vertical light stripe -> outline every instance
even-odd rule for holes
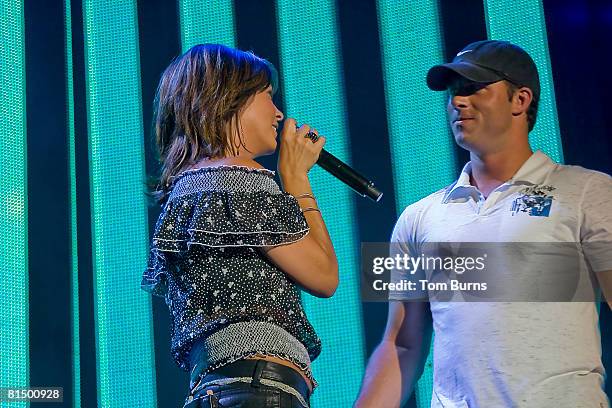
[[[314,362],[314,373],[321,385],[313,395],[313,407],[350,407],[357,395],[364,370],[365,362],[359,288],[359,248],[354,201],[358,196],[347,187],[316,166],[310,173],[310,179],[335,247],[340,267],[340,285],[335,295],[330,299],[324,300],[305,295],[303,299],[307,314],[321,338],[323,345],[322,355]],[[350,141],[348,132],[345,95],[342,72],[342,63],[335,3],[324,0],[277,0],[277,8],[281,66],[280,71],[286,105],[286,117],[295,117],[298,122],[311,124],[328,137],[326,149],[350,164]]]
[[[0,387],[26,387],[29,383],[29,310],[28,272],[27,163],[25,56],[24,19],[23,1],[0,0],[0,84],[0,165],[0,353]],[[14,407],[26,407],[28,403],[15,403]]]
[[[179,12],[181,40],[181,45],[183,52],[195,45],[205,43],[216,43],[225,45],[231,47],[235,47],[235,35],[233,4],[233,0],[217,0],[210,2],[203,2],[196,0],[179,0]]]
[[[79,285],[78,262],[77,223],[76,165],[75,137],[74,108],[73,68],[72,55],[72,28],[70,0],[64,0],[65,60],[66,90],[66,99],[69,159],[70,191],[70,228],[71,250],[71,270],[72,310],[71,318],[73,359],[72,369],[73,383],[72,381],[73,403],[75,408],[80,408],[81,404],[80,349],[79,320]]]
[[[144,187],[145,176],[141,103],[136,1],[110,2],[99,0],[84,0],[83,7],[86,85],[89,144],[92,236],[94,268],[94,300],[97,356],[98,406],[110,407],[155,406],[156,396],[151,297],[139,289],[140,276],[146,265],[148,248],[147,215]]]
[[[381,45],[391,155],[397,201],[396,208],[399,214],[407,206],[451,183],[457,176],[453,141],[446,118],[446,93],[430,91],[424,79],[430,67],[444,62],[443,39],[437,2],[429,0],[417,0],[409,2],[400,2],[389,0],[377,0],[377,6]],[[430,350],[423,374],[415,388],[417,407],[429,407],[433,385],[433,354]]]
[[[538,68],[541,85],[541,95],[536,126],[530,134],[530,144],[535,149],[540,149],[557,162],[563,162],[563,155],[560,131],[557,114],[552,71],[549,53],[545,17],[541,0],[524,0],[520,1],[500,0],[491,1],[485,0],[485,12],[489,39],[506,40],[523,47],[533,58]]]
[[[384,78],[393,169],[397,201],[396,208],[399,213],[407,206],[450,183],[457,177],[453,141],[446,118],[446,93],[430,91],[424,79],[430,67],[444,62],[441,28],[439,22],[437,2],[428,0],[419,0],[408,2],[400,2],[389,0],[379,0],[377,4]]]

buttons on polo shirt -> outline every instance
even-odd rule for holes
[[[478,213],[487,212],[498,207],[500,203],[504,202],[507,198],[513,194],[508,192],[512,186],[511,182],[506,182],[496,188],[490,192],[489,196],[486,198],[477,190],[480,195],[480,199],[478,209]]]

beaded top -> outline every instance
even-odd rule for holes
[[[278,326],[304,346],[309,358],[297,358],[304,353],[281,353],[280,357],[293,361],[311,377],[309,365],[321,352],[321,342],[305,315],[301,304],[300,291],[284,272],[267,259],[260,247],[288,244],[303,238],[309,231],[308,225],[294,197],[281,191],[271,171],[237,166],[221,166],[186,171],[174,178],[171,192],[156,224],[147,268],[143,275],[141,286],[143,290],[164,298],[171,314],[171,351],[177,365],[186,372],[190,369],[189,352],[195,340],[208,338],[218,331],[240,322],[264,322]],[[253,350],[240,349],[242,355],[256,354],[279,355],[276,350],[262,350],[254,346]],[[223,360],[228,361],[242,357],[224,355]],[[221,366],[223,362],[207,361],[211,365]],[[290,340],[285,347],[292,347]],[[225,329],[224,333],[236,333]]]

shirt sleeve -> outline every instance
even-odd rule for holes
[[[152,294],[152,295],[165,298],[168,292],[168,282],[167,280],[170,273],[170,269],[173,268],[174,263],[171,259],[172,255],[156,249],[157,248],[152,248],[149,256],[147,268],[143,274],[141,282],[141,289]]]
[[[425,279],[424,271],[420,269],[414,270],[410,268],[411,262],[404,262],[405,259],[418,255],[415,238],[416,234],[416,220],[418,216],[418,207],[414,204],[409,206],[403,211],[394,228],[390,241],[389,256],[393,259],[400,262],[394,262],[394,266],[391,270],[390,281],[395,287],[389,291],[389,300],[406,301],[418,301],[427,300],[427,290],[422,290],[420,281]]]
[[[148,261],[148,266],[143,276],[141,289],[158,296],[164,296],[167,291],[167,280],[176,263],[173,259],[182,257],[194,245],[219,248],[236,247],[258,247],[283,245],[300,240],[308,233],[309,227],[294,196],[282,192],[272,193],[263,191],[251,192],[209,192],[190,194],[168,202],[162,211],[156,225]]]
[[[612,270],[612,177],[604,173],[598,172],[594,172],[587,180],[582,200],[582,219],[580,231],[581,242],[584,254],[594,272],[608,271]]]
[[[295,198],[289,194],[283,193],[274,194],[266,192],[255,192],[251,193],[214,193],[202,199],[195,204],[195,210],[187,231],[187,245],[201,245],[213,247],[225,247],[246,246],[257,247],[282,245],[294,242],[304,237],[309,231],[308,225]]]

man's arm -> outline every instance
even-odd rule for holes
[[[386,329],[381,342],[372,355],[367,366],[359,397],[354,406],[356,408],[400,407],[410,396],[416,383],[422,374],[430,346],[432,329],[432,320],[429,302],[408,302],[390,301],[389,306],[389,314]]]
[[[608,271],[596,272],[595,275],[597,276],[600,286],[602,290],[602,293],[607,303],[612,311],[612,270]]]
[[[582,195],[581,210],[582,218],[580,228],[580,241],[585,257],[597,277],[603,295],[612,310],[612,251],[612,176],[598,172],[591,172],[585,184],[585,189]]]

